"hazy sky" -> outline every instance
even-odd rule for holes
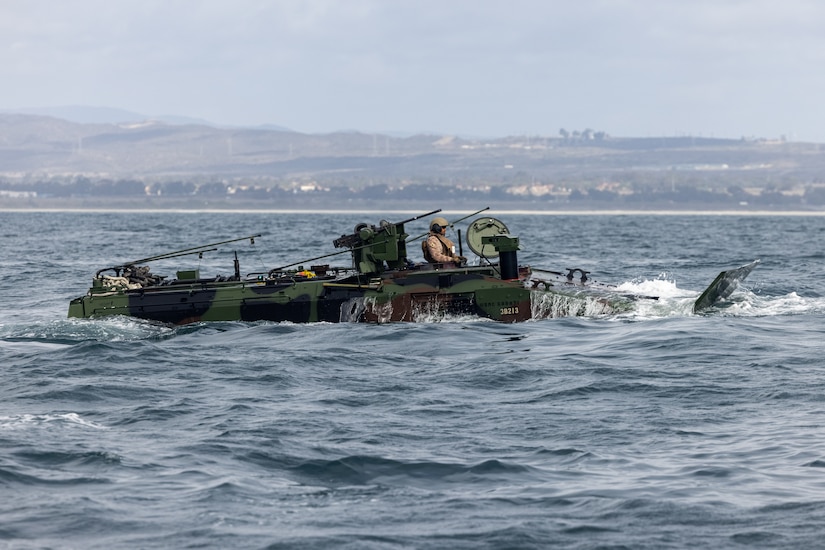
[[[615,136],[695,135],[736,138],[747,136],[825,142],[825,2],[818,0],[337,0],[29,0],[0,2],[0,109],[78,105],[115,107],[152,115],[184,115],[232,125],[278,124],[304,133],[354,129],[366,132],[423,131],[474,136],[558,135],[559,129],[604,131]]]

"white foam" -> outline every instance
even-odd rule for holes
[[[825,298],[819,297],[803,297],[794,292],[781,296],[764,297],[747,291],[744,300],[734,302],[730,307],[744,314],[768,316],[793,315],[819,313],[825,312]]]
[[[679,288],[673,280],[665,279],[666,275],[662,274],[659,279],[626,282],[621,284],[616,288],[620,291],[636,295],[649,296],[657,296],[661,299],[676,299],[692,297],[697,298],[699,294],[694,291],[687,290]]]
[[[0,416],[0,428],[5,429],[15,429],[28,428],[33,426],[54,425],[58,426],[63,425],[73,426],[73,425],[102,430],[108,428],[100,424],[83,419],[78,413],[66,413],[64,414],[25,414],[6,416]]]
[[[825,312],[825,298],[817,297],[803,297],[794,292],[780,296],[763,296],[755,293],[743,285],[738,288],[725,303],[720,305],[718,314],[729,316],[775,316],[808,314]],[[693,314],[693,304],[700,294],[696,291],[679,288],[674,281],[662,278],[654,280],[634,281],[624,283],[618,286],[618,290],[636,295],[651,296],[658,296],[658,300],[639,300],[636,309],[629,314],[635,317],[655,317]]]

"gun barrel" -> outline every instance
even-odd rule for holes
[[[416,216],[400,222],[396,222],[396,226],[398,224],[405,224],[419,219],[423,217],[430,216],[430,215],[438,213],[442,211],[443,210],[439,208],[430,212]]]

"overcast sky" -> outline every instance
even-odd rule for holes
[[[310,133],[352,129],[368,132],[430,132],[471,136],[558,135],[559,129],[604,131],[613,136],[671,136],[760,137],[825,142],[825,2],[818,0],[406,0],[59,0],[0,1],[0,109],[78,105],[115,107],[152,115],[183,115],[229,125],[275,124]]]

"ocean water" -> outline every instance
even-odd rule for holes
[[[207,323],[173,327],[124,318],[86,320],[66,319],[69,299],[84,294],[97,269],[169,251],[261,232],[255,242],[227,245],[201,259],[190,256],[152,266],[155,272],[200,268],[205,275],[232,272],[231,253],[237,250],[244,272],[260,271],[334,252],[331,242],[361,222],[406,219],[414,213],[186,213],[0,212],[0,544],[0,548],[368,548],[806,548],[820,546],[825,529],[825,286],[823,282],[825,217],[782,215],[531,215],[490,211],[521,238],[520,262],[550,269],[582,267],[596,279],[662,298],[619,316],[557,319],[509,325],[469,318],[449,318],[414,324],[357,325],[347,324]],[[692,315],[689,305],[717,273],[757,258],[763,261],[726,305],[708,314]],[[412,236],[427,230],[425,219],[406,225]],[[322,260],[347,266],[347,255]]]

